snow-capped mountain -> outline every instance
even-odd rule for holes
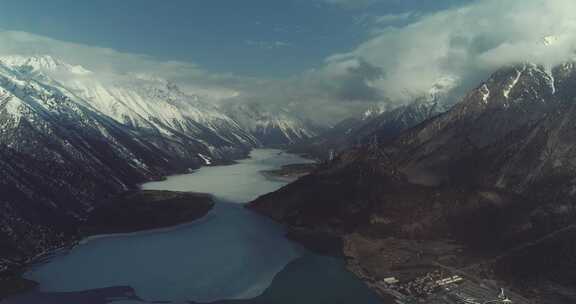
[[[311,138],[319,134],[322,129],[322,127],[316,125],[311,122],[298,117],[299,116],[287,109],[277,109],[271,110],[266,106],[256,103],[249,103],[247,104],[230,104],[226,105],[225,112],[242,126],[249,131],[265,145],[280,145],[293,144],[303,140]]]
[[[134,188],[141,182],[207,165],[213,165],[246,156],[249,150],[257,146],[289,143],[315,135],[308,125],[286,111],[278,112],[239,107],[234,113],[204,101],[201,96],[182,91],[178,86],[160,78],[143,75],[98,73],[50,56],[5,56],[0,58],[0,194],[0,242],[7,252],[0,251],[0,271],[6,265],[1,261],[25,259],[65,243],[69,234],[103,198]]]
[[[58,244],[75,221],[81,220],[100,198],[135,187],[137,183],[172,172],[179,166],[190,167],[198,166],[200,160],[180,157],[147,140],[136,130],[130,129],[87,106],[64,88],[47,84],[30,78],[28,74],[0,64],[0,187],[2,195],[0,199],[0,221],[4,230],[1,238],[10,244],[9,248],[16,257],[25,257],[39,253]],[[190,143],[190,150],[202,151],[202,145]]]
[[[467,94],[451,109],[402,132],[390,141],[374,142],[348,149],[310,175],[276,192],[257,199],[251,206],[260,212],[295,227],[315,232],[341,233],[351,268],[372,283],[391,272],[389,246],[373,247],[385,240],[418,240],[418,251],[424,243],[448,242],[462,246],[445,265],[470,270],[493,280],[498,279],[529,293],[535,288],[558,294],[558,289],[574,290],[573,268],[566,265],[574,265],[574,242],[576,183],[576,65],[571,62],[550,69],[532,64],[521,64],[502,68]],[[567,301],[575,302],[571,295]],[[474,254],[472,260],[468,248]]]
[[[74,227],[104,198],[135,187],[142,182],[206,165],[211,165],[245,156],[251,148],[260,146],[261,142],[247,129],[213,105],[203,102],[201,97],[183,92],[177,86],[162,79],[132,75],[102,75],[49,56],[8,56],[0,59],[0,194],[0,241],[5,252],[0,252],[0,259],[22,260],[63,244]],[[6,263],[0,262],[0,270]]]
[[[352,147],[372,142],[384,143],[393,139],[402,132],[444,112],[450,108],[448,99],[449,93],[456,83],[450,78],[443,78],[426,94],[405,105],[395,107],[383,102],[369,105],[362,115],[344,120],[316,137],[301,141],[290,147],[291,152],[306,154],[319,159],[326,159],[339,152]]]
[[[345,223],[362,226],[351,213],[364,217],[365,224],[370,225],[370,212],[380,213],[399,225],[413,225],[416,215],[409,200],[402,197],[420,193],[439,196],[446,191],[500,191],[526,195],[526,207],[537,208],[551,204],[562,204],[570,202],[576,194],[574,186],[576,173],[572,164],[576,158],[574,123],[576,115],[575,97],[576,69],[574,63],[565,63],[549,71],[537,65],[527,64],[503,68],[472,90],[457,104],[449,110],[403,132],[391,141],[359,146],[346,150],[341,156],[308,178],[308,182],[297,182],[278,192],[259,201],[263,210],[268,207],[277,211],[286,207],[286,213],[274,213],[274,217],[288,215],[285,219],[303,226],[314,226],[314,217],[346,215],[340,218],[325,220],[322,224],[346,227]],[[406,221],[385,215],[387,205],[406,209]],[[443,207],[440,201],[431,200],[428,207],[439,210]],[[459,205],[448,196],[445,207],[449,209]],[[436,220],[424,218],[423,223],[432,227],[440,223]],[[506,203],[489,195],[488,200],[501,207]],[[316,195],[330,194],[335,200],[312,197]],[[433,230],[424,227],[418,231],[424,236]],[[475,222],[475,224],[494,225],[495,221]],[[364,206],[346,206],[355,202],[365,202]],[[528,201],[533,199],[540,199],[541,206]],[[295,192],[308,193],[309,200],[300,195]],[[477,229],[477,233],[486,233],[493,230]],[[471,199],[469,204],[478,204],[478,200]],[[419,212],[423,217],[432,213]],[[361,181],[353,175],[362,176]],[[327,208],[321,213],[318,208]],[[276,203],[284,199],[284,204]],[[471,216],[476,215],[471,208]],[[464,225],[473,223],[462,221]]]
[[[60,87],[69,95],[74,96],[77,102],[102,114],[128,127],[165,138],[176,143],[194,142],[204,146],[204,154],[216,159],[226,158],[231,151],[238,147],[250,147],[259,144],[254,137],[214,106],[203,102],[199,96],[183,93],[177,86],[162,79],[132,75],[97,75],[79,66],[71,65],[50,56],[23,57],[19,56],[8,56],[0,59],[24,75],[51,85]],[[179,147],[173,145],[172,150],[178,153],[186,153]]]
[[[4,64],[21,70],[22,71],[29,71],[38,73],[40,72],[57,73],[61,73],[77,75],[88,75],[93,73],[79,65],[73,65],[48,55],[27,56],[15,55],[3,56],[0,59]]]

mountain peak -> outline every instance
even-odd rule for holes
[[[93,73],[82,66],[70,64],[60,59],[50,55],[45,54],[43,55],[34,55],[30,56],[14,55],[4,56],[0,57],[0,61],[13,68],[28,68],[35,72],[56,73],[64,72],[76,75],[87,75]]]
[[[438,79],[430,89],[425,97],[426,101],[433,102],[437,101],[448,94],[448,92],[452,91],[458,84],[458,79],[454,77],[450,76],[443,76]]]
[[[502,108],[507,109],[515,105],[519,105],[554,102],[554,97],[557,91],[554,73],[541,66],[529,63],[524,63],[503,68],[494,73],[490,78],[471,92],[472,95],[465,97],[469,102],[460,104],[460,107],[479,110]]]

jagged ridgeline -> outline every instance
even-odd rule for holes
[[[478,271],[490,268],[505,277],[511,275],[521,279],[525,268],[541,269],[538,258],[550,250],[550,256],[561,257],[552,263],[556,268],[573,267],[573,256],[553,252],[556,248],[573,248],[573,242],[563,244],[560,237],[546,237],[570,227],[576,219],[574,204],[576,192],[576,66],[571,62],[549,69],[528,63],[501,69],[466,95],[462,100],[448,111],[406,130],[397,137],[348,149],[310,175],[274,193],[265,196],[252,203],[252,208],[297,228],[345,235],[349,252],[366,252],[367,248],[354,248],[355,244],[365,243],[355,238],[382,240],[392,237],[402,240],[451,240],[461,245],[500,257],[486,262]],[[388,264],[384,252],[369,256],[373,264],[381,254],[380,266]],[[553,246],[546,246],[538,240],[555,241]],[[380,274],[375,269],[368,277],[377,278]],[[467,259],[461,256],[456,261],[461,264]],[[510,260],[517,261],[512,265],[504,266]],[[508,253],[518,258],[506,259]],[[552,268],[544,274],[556,273]],[[363,262],[363,257],[351,256]]]
[[[216,105],[204,102],[200,96],[183,92],[175,85],[165,80],[141,75],[101,75],[50,56],[9,56],[0,58],[0,230],[0,270],[11,261],[20,261],[62,245],[71,237],[77,224],[85,219],[86,214],[103,198],[136,187],[139,183],[210,164],[223,163],[246,156],[250,149],[268,144],[271,140],[268,134],[274,134],[273,144],[287,144],[314,134],[314,130],[299,119],[284,111],[279,117],[270,112],[265,115],[260,114],[247,125],[242,120],[231,117]],[[266,125],[266,132],[252,127],[257,118],[260,125]]]

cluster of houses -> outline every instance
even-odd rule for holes
[[[441,301],[437,303],[446,303],[483,304],[511,304],[513,303],[505,294],[503,289],[497,299],[486,301],[478,300],[484,298],[488,298],[489,294],[485,294],[489,290],[483,290],[480,292],[473,291],[480,288],[473,284],[468,286],[465,279],[458,275],[451,275],[447,276],[446,273],[438,270],[427,274],[414,280],[403,282],[399,279],[395,277],[388,277],[381,280],[386,285],[388,293],[396,297],[398,303],[407,303],[417,299],[433,299],[429,297],[436,294],[440,291],[446,292],[449,297],[445,299],[450,302]],[[433,297],[434,299],[438,300],[442,298]],[[478,297],[472,296],[477,294]]]

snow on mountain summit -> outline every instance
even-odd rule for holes
[[[0,63],[20,75],[23,80],[29,78],[57,89],[78,104],[101,114],[129,128],[160,134],[172,141],[194,141],[206,148],[201,152],[215,159],[222,158],[220,154],[233,147],[251,147],[266,144],[282,144],[291,143],[314,135],[313,127],[291,113],[281,110],[265,111],[251,107],[241,107],[233,111],[212,102],[205,101],[202,95],[182,91],[178,85],[155,75],[143,73],[104,74],[90,71],[78,65],[70,64],[63,60],[49,55],[25,56],[0,56]]]
[[[7,56],[1,56],[0,60],[7,65],[16,68],[31,68],[33,72],[56,73],[70,73],[74,75],[87,75],[92,74],[92,72],[80,65],[72,65],[50,55],[36,55],[32,56],[12,55]]]
[[[249,104],[231,104],[226,106],[225,112],[242,126],[253,134],[265,145],[275,145],[292,144],[304,139],[308,139],[317,135],[320,127],[300,117],[288,109],[273,109],[262,104],[254,103]]]
[[[69,107],[83,108],[105,119],[111,119],[125,128],[147,135],[149,141],[152,135],[156,140],[165,142],[163,149],[169,148],[166,144],[171,145],[173,152],[184,158],[191,154],[195,159],[197,153],[202,153],[216,160],[225,159],[239,151],[244,151],[260,143],[247,131],[242,128],[232,119],[210,104],[202,102],[199,96],[184,93],[175,85],[163,79],[145,79],[129,75],[100,75],[51,56],[5,56],[0,59],[0,79],[6,79],[0,85],[21,95],[21,98],[29,98],[33,95],[39,97],[42,102],[26,103],[26,107],[34,106],[57,115],[66,111],[59,100],[65,99]],[[23,114],[18,112],[15,106],[10,106],[14,101],[13,97],[3,108],[10,111],[13,118]],[[54,101],[50,100],[55,94],[59,96]],[[190,152],[190,145],[196,146]]]

